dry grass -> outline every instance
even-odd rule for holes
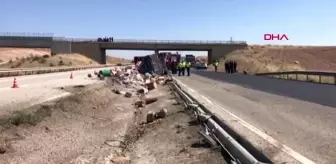
[[[42,55],[44,56],[32,55],[24,58],[20,58],[11,62],[1,65],[0,64],[0,68],[24,68],[39,67],[43,67],[64,66],[72,66],[93,65],[98,65],[98,63],[86,57],[79,54],[61,54],[52,56],[48,55]]]
[[[12,59],[13,61],[17,59],[22,58],[28,57],[32,55],[37,56],[42,56],[46,54],[51,54],[50,49],[42,48],[0,48],[0,59],[3,61],[8,61]]]
[[[50,49],[43,49],[21,48],[0,48],[0,61],[8,61],[8,63],[0,64],[0,68],[22,68],[43,67],[66,66],[75,66],[94,65],[98,65],[99,63],[83,55],[79,54],[51,54]],[[130,60],[117,58],[115,57],[107,56],[107,64],[112,64],[125,63],[130,62]]]
[[[25,124],[31,125],[35,125],[40,122],[44,120],[45,117],[50,117],[52,113],[52,109],[48,106],[44,106],[42,105],[38,110],[33,112],[31,111],[24,111],[26,110],[18,111],[14,112],[11,116],[5,116],[1,118],[0,119],[0,125],[13,125],[17,126]]]
[[[238,63],[238,71],[242,72],[244,70],[250,73],[274,72],[281,71],[307,70],[336,71],[336,47],[320,47],[298,46],[285,46],[281,45],[277,46],[273,45],[251,45],[244,49],[238,50],[231,53],[221,60],[221,64],[225,59],[230,60],[236,60]],[[224,70],[224,65],[221,65],[221,70]]]

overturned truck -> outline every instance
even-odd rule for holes
[[[148,73],[151,74],[166,74],[167,72],[166,59],[166,55],[163,53],[161,53],[157,55],[156,54],[144,56],[135,56],[134,58],[134,62],[139,73],[144,74]]]

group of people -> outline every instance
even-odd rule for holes
[[[229,60],[225,62],[225,69],[226,73],[236,73],[237,71],[237,62],[235,61]]]
[[[225,69],[226,73],[236,73],[237,71],[237,62],[232,60],[228,60],[223,64],[225,65]],[[215,70],[216,73],[218,69],[219,62],[220,61],[216,60],[215,61],[213,64],[213,66]]]
[[[178,74],[178,76],[185,76],[185,70],[187,70],[187,76],[191,76],[190,75],[191,62],[188,62],[184,60],[181,60],[180,63],[177,64]]]
[[[98,38],[97,41],[100,42],[113,42],[113,37],[108,38],[106,37],[102,38]]]

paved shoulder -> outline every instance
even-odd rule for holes
[[[333,107],[336,107],[336,103],[335,99],[336,95],[336,87],[332,85],[327,85],[311,83],[307,83],[298,81],[284,80],[277,79],[260,76],[254,76],[239,74],[228,74],[223,72],[201,71],[195,71],[195,73],[201,76],[216,80],[239,85],[244,87],[262,91],[279,95],[293,98],[305,101],[307,101]]]

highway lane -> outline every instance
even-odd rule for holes
[[[209,78],[226,82],[239,85],[244,87],[262,91],[275,94],[293,98],[298,99],[305,101],[312,102],[333,107],[336,107],[336,86],[332,85],[322,84],[309,83],[291,80],[277,79],[271,78],[264,76],[254,76],[238,74],[227,74],[223,72],[203,71],[194,71],[194,73]]]
[[[198,76],[194,74],[190,77],[178,77],[176,78],[201,95],[206,96],[210,101],[214,102],[253,126],[306,157],[315,162],[320,164],[329,163],[335,163],[336,159],[336,109],[332,100],[336,100],[336,92],[331,88],[335,86],[325,85],[312,87],[313,84],[279,80],[260,77],[252,77],[241,75],[236,75],[221,73],[197,71]],[[291,92],[284,96],[286,91]],[[320,104],[328,104],[328,106]],[[310,101],[303,101],[305,99]]]
[[[63,97],[69,95],[69,93],[59,89],[61,87],[69,86],[74,85],[84,85],[102,82],[95,78],[91,79],[86,76],[90,73],[93,75],[94,70],[100,70],[98,69],[90,69],[88,70],[73,71],[73,79],[70,79],[71,72],[62,72],[46,74],[37,75],[21,76],[15,77],[20,88],[11,88],[13,81],[14,77],[2,78],[0,80],[0,115],[7,114],[15,110],[20,109],[46,101],[57,98]]]

